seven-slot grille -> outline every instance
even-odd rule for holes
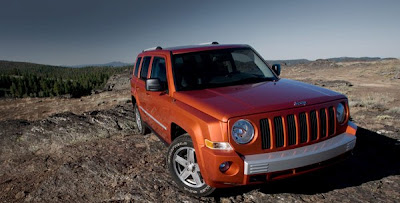
[[[278,116],[271,118],[260,119],[260,127],[262,142],[262,149],[279,148],[285,146],[290,146],[309,142],[324,138],[324,137],[333,135],[335,131],[335,114],[333,106],[330,107],[313,110],[309,112],[302,112],[298,114],[291,114],[284,116]]]

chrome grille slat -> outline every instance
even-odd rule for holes
[[[264,173],[269,171],[269,164],[267,163],[259,163],[257,164],[251,164],[249,167],[249,174],[251,174]]]

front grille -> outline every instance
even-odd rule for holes
[[[293,114],[277,116],[270,118],[260,119],[260,127],[262,142],[262,149],[268,149],[279,148],[301,144],[302,144],[321,139],[327,136],[332,136],[335,132],[335,115],[333,106],[330,107],[312,110],[308,112],[302,112],[298,114]],[[270,141],[274,140],[274,142]]]

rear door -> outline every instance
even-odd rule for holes
[[[136,84],[138,79],[138,75],[142,59],[142,57],[138,57],[135,64],[133,71],[131,74],[130,80],[131,86],[131,94],[132,96],[136,95]]]
[[[148,99],[150,98],[146,95],[145,82],[145,81],[148,77],[149,70],[150,64],[152,57],[150,56],[144,56],[142,60],[141,67],[138,73],[138,78],[136,83],[136,87],[137,94],[136,101],[138,105],[140,111],[143,112],[143,109],[146,109],[148,104]],[[149,120],[149,119],[147,114],[143,113],[141,113],[142,118],[147,124]]]

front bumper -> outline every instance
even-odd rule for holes
[[[269,180],[282,178],[308,172],[319,168],[329,164],[349,153],[355,147],[356,141],[356,135],[357,126],[350,122],[345,132],[318,143],[289,150],[243,156],[233,151],[213,150],[204,146],[200,150],[204,161],[202,165],[202,171],[205,171],[204,178],[208,185],[215,187],[228,187],[236,185],[244,185],[262,182]],[[227,161],[232,163],[230,170],[223,173],[218,169],[220,164]]]
[[[268,173],[302,167],[325,161],[331,159],[347,152],[351,150],[355,147],[356,140],[355,136],[347,133],[343,133],[324,141],[315,144],[293,149],[289,150],[262,154],[250,155],[244,157],[244,175],[250,175],[264,173]]]

